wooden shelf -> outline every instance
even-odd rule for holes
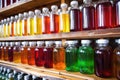
[[[64,33],[50,34],[46,34],[31,36],[22,36],[12,37],[0,38],[0,41],[20,41],[18,40],[22,41],[27,40],[27,41],[34,40],[54,40],[69,39],[85,39],[100,38],[119,38],[120,36],[120,28],[114,28],[110,29],[106,29],[96,30],[82,31],[76,32]]]
[[[21,63],[17,64],[12,62],[2,61],[0,61],[0,65],[3,66],[9,67],[13,69],[18,69],[16,70],[22,71],[26,73],[31,74],[38,76],[49,78],[51,80],[53,80],[53,78],[59,78],[59,80],[118,80],[114,78],[113,78],[103,79],[105,78],[100,78],[94,75],[88,75],[82,74],[78,72],[68,72],[64,70],[58,70],[52,69],[48,69],[41,67],[32,66],[25,64],[19,64]]]
[[[11,15],[15,16],[13,15],[26,11],[33,10],[44,5],[50,4],[55,2],[59,2],[61,0],[22,0],[18,2],[13,4],[14,5],[8,5],[7,7],[0,9],[0,19],[6,18],[11,16]]]

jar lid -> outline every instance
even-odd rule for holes
[[[11,18],[12,22],[14,19],[14,17],[12,15]]]
[[[24,17],[28,17],[28,13],[26,12],[24,12],[23,15]]]
[[[62,3],[61,6],[62,9],[66,9],[68,6],[66,3]]]
[[[97,42],[95,43],[102,44],[108,44],[109,42],[109,40],[107,39],[99,39],[95,41]]]
[[[49,12],[49,9],[45,7],[42,9],[43,13],[45,13]]]
[[[92,42],[89,40],[81,40],[81,44],[90,44]]]
[[[15,19],[17,20],[18,19],[18,15],[15,15]]]
[[[11,21],[10,20],[10,18],[7,18],[7,22]]]
[[[29,16],[33,17],[34,16],[34,12],[33,11],[29,11],[29,14],[28,12]]]
[[[34,11],[36,15],[40,15],[41,13],[41,11],[37,9]]]
[[[83,3],[85,4],[89,4],[93,1],[91,0],[83,0]]]
[[[72,6],[70,7],[77,8],[78,6],[78,1],[71,1],[70,5]]]
[[[58,6],[56,5],[52,5],[51,8],[52,11],[57,11],[58,10]]]

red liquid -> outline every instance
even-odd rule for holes
[[[111,3],[113,4],[112,11],[112,26],[115,27],[116,27],[115,23],[116,25],[116,17],[115,19],[116,15],[115,3]]]
[[[2,8],[6,6],[4,4],[6,3],[4,2],[6,1],[2,0]]]
[[[59,31],[59,15],[55,14],[52,14],[53,22],[52,21],[53,25],[53,28],[51,29],[51,33],[58,33]]]
[[[13,3],[17,2],[15,1],[17,0],[13,0]]]
[[[116,24],[114,24],[118,27],[120,27],[120,1],[117,1],[115,6],[116,8],[116,12],[115,16],[116,20]]]
[[[44,62],[45,60],[44,67],[47,68],[53,68],[53,48],[48,48],[44,49]]]
[[[7,0],[7,6],[10,5],[11,1],[10,3],[11,0]]]
[[[0,46],[0,61],[2,58],[2,50]]]
[[[95,54],[95,74],[100,77],[112,77],[112,63],[113,65],[112,60],[112,51],[108,48],[101,48],[103,47],[96,49]]]
[[[70,31],[80,31],[81,29],[80,20],[81,22],[80,17],[80,10],[78,9],[71,9],[70,12]]]
[[[35,65],[35,48],[30,48],[30,50],[28,50],[28,64],[31,65]]]
[[[91,30],[95,29],[95,8],[92,6],[88,6],[90,7],[83,7],[82,10],[82,30]]]
[[[13,47],[9,47],[8,52],[8,61],[13,62]]]
[[[50,30],[50,17],[48,16],[44,16],[44,20],[45,30],[45,34],[47,34],[51,33]]]
[[[4,47],[4,60],[7,61],[8,61],[8,47]]]
[[[96,21],[97,29],[103,29],[108,28],[112,28],[112,4],[109,2],[103,2],[105,3],[100,3],[97,5],[96,12]]]
[[[43,66],[44,64],[44,55],[43,48],[39,48],[35,49],[35,62],[36,66]]]

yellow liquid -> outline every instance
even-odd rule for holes
[[[62,19],[61,18],[63,28],[63,32],[70,32],[70,23],[69,18],[69,14],[62,14],[60,15]]]
[[[11,29],[10,26],[10,22],[8,25],[8,36],[12,35],[11,34],[11,30],[10,32]]]
[[[22,27],[23,29],[22,24],[22,20],[20,20],[19,22],[20,30],[19,28],[20,32],[20,36],[24,35],[23,34],[22,29],[23,31]]]
[[[17,63],[21,63],[21,52],[14,51],[13,54],[13,62]]]
[[[42,34],[42,18],[36,18],[35,22],[36,20],[36,24],[37,34]]]
[[[30,18],[30,35],[34,35],[34,31],[35,33],[34,28],[34,19],[32,18]]]
[[[16,27],[17,33],[16,33],[18,37],[20,35],[19,26],[19,19],[17,22],[17,26]]]
[[[4,25],[3,29],[4,27],[4,37],[6,37],[6,25]]]
[[[17,36],[17,21],[14,21],[14,36]]]

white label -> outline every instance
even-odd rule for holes
[[[44,16],[42,14],[42,33],[46,32],[45,31],[45,25],[44,20]]]
[[[30,34],[30,18],[27,19],[27,25],[28,23],[27,28],[28,34]]]
[[[50,31],[54,31],[54,17],[52,13],[50,16]]]
[[[37,17],[35,15],[34,18],[33,24],[34,26],[33,25],[34,29],[34,33],[37,33]]]
[[[24,28],[25,30],[25,23],[23,19],[22,21],[22,34],[25,34]]]

